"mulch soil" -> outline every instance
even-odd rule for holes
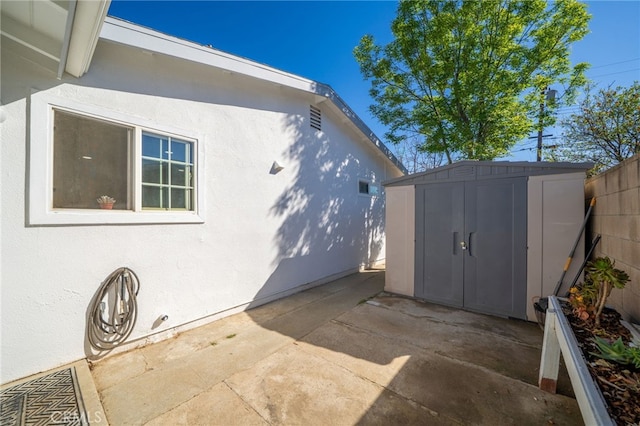
[[[592,338],[596,336],[614,341],[620,337],[627,344],[633,339],[629,330],[620,323],[621,317],[619,313],[612,309],[605,308],[602,314],[600,329],[595,329],[593,319],[583,321],[573,314],[571,306],[563,301],[563,311],[573,329],[575,335],[591,374],[595,381],[599,386],[607,405],[608,412],[618,425],[640,425],[640,370],[631,365],[624,365],[602,359],[591,353],[600,353]]]

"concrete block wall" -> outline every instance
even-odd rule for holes
[[[640,323],[640,153],[603,173],[588,179],[585,188],[585,194],[588,203],[595,195],[596,201],[589,224],[590,238],[600,233],[601,239],[592,257],[607,256],[615,261],[616,267],[623,270],[629,274],[631,280],[624,289],[613,289],[608,304],[617,309],[625,319]]]

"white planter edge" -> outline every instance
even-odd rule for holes
[[[556,389],[561,352],[563,357],[580,410],[585,424],[603,426],[616,424],[611,418],[607,410],[607,405],[597,384],[593,379],[589,371],[584,357],[570,325],[561,308],[558,298],[551,295],[548,299],[548,307],[546,313],[544,335],[539,376],[539,388],[550,393],[555,393]]]

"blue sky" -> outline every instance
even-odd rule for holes
[[[370,82],[363,79],[352,52],[363,35],[372,34],[379,45],[391,41],[390,25],[396,14],[397,3],[393,1],[128,1],[112,0],[109,14],[156,30],[243,57],[289,72],[330,85],[383,141],[385,129],[367,110],[372,101],[369,95]],[[586,1],[591,16],[590,34],[572,46],[571,62],[590,62],[592,67],[587,74],[599,87],[631,85],[634,80],[640,80],[640,0],[610,1]],[[516,146],[509,160],[536,161],[535,140],[531,138]],[[545,130],[557,137],[560,133],[559,127]],[[566,108],[560,111],[563,116],[569,114],[577,108]]]

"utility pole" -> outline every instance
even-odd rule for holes
[[[541,93],[540,113],[539,118],[538,128],[537,143],[537,162],[540,162],[542,160],[543,136],[543,131],[544,129],[543,122],[545,103],[545,94],[546,96],[546,101],[554,101],[557,91],[548,88],[543,89]]]

